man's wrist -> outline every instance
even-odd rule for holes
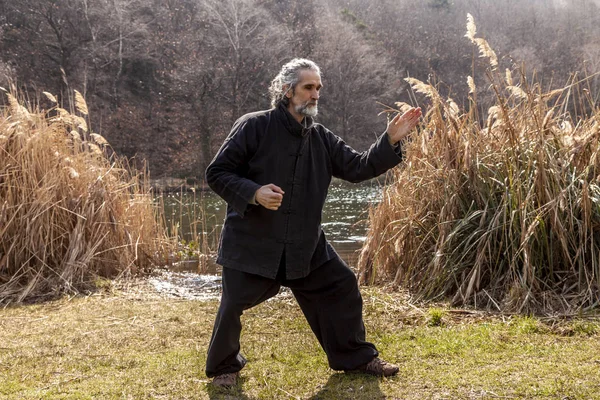
[[[386,132],[387,139],[390,145],[394,146],[397,142],[395,143],[393,142],[391,137],[387,131]]]
[[[407,138],[404,138],[398,141],[394,142],[393,141],[390,135],[386,132],[387,139],[389,144],[395,149],[396,149],[400,146],[403,145],[406,139]]]

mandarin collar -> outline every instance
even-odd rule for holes
[[[313,118],[308,116],[304,117],[302,124],[298,122],[288,110],[286,104],[285,106],[282,101],[277,108],[282,116],[282,120],[285,126],[291,133],[299,136],[303,136],[308,133],[314,123]]]

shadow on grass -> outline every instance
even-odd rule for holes
[[[210,400],[257,400],[254,398],[244,394],[243,389],[244,377],[240,377],[236,385],[230,388],[218,388],[214,386],[210,383],[207,384],[207,391]]]
[[[363,374],[345,373],[336,373],[331,375],[324,387],[317,393],[310,398],[310,400],[321,400],[370,399],[377,400],[386,398],[380,388],[380,378]]]
[[[363,374],[345,373],[336,373],[330,376],[326,384],[315,394],[308,399],[311,400],[350,400],[359,399],[382,400],[387,397],[381,392],[380,385],[380,378]],[[243,390],[243,385],[245,380],[242,376],[236,385],[230,388],[217,388],[207,383],[207,391],[210,400],[256,400],[256,398],[246,395]]]

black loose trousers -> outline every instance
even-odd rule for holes
[[[244,311],[276,295],[282,285],[290,288],[302,310],[312,330],[326,353],[330,367],[335,370],[353,370],[377,357],[378,353],[374,345],[365,341],[365,329],[362,317],[362,300],[355,275],[339,257],[335,257],[322,266],[314,270],[305,278],[286,280],[281,267],[276,278],[272,279],[227,268],[223,268],[223,293],[209,348],[206,366],[206,373],[208,377],[239,371],[245,366],[246,360],[240,352],[241,316]],[[283,256],[282,265],[286,265]]]

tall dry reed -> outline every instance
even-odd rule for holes
[[[582,82],[574,82],[561,89],[545,93],[536,82],[527,82],[524,72],[513,78],[513,71],[499,72],[497,58],[486,41],[475,37],[475,23],[469,15],[467,35],[490,62],[487,72],[489,89],[496,100],[483,121],[479,114],[474,80],[469,76],[468,83],[472,93],[468,110],[463,110],[451,99],[443,99],[434,86],[412,79],[408,80],[414,90],[426,95],[431,103],[418,134],[407,147],[405,164],[393,172],[393,181],[385,190],[383,201],[370,212],[370,231],[358,262],[362,282],[389,282],[409,288],[416,297],[423,299],[451,299],[454,305],[472,305],[505,311],[526,312],[569,312],[597,306],[600,301],[600,111]],[[580,118],[572,117],[574,110]]]
[[[50,93],[45,95],[56,105],[48,111],[34,111],[23,106],[13,94],[6,93],[7,105],[0,109],[0,302],[7,303],[47,297],[62,293],[73,293],[92,288],[97,277],[114,277],[146,270],[161,259],[171,245],[161,225],[156,222],[156,210],[149,192],[146,174],[133,172],[124,160],[114,155],[104,137],[89,131],[87,121],[87,107],[82,96],[76,92],[74,96],[77,112],[69,112],[56,104],[56,99]]]

